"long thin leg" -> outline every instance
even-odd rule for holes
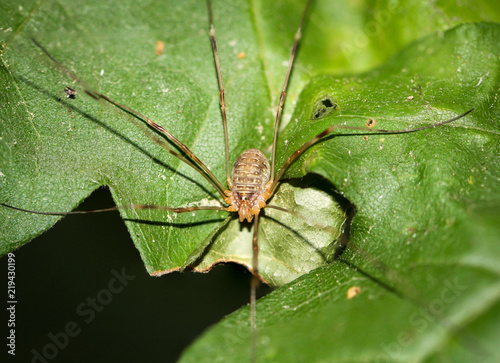
[[[199,165],[196,164],[191,160],[176,152],[171,149],[167,142],[163,139],[159,139],[153,136],[148,134],[147,136],[149,137],[156,143],[168,151],[168,152],[176,157],[199,172],[214,188],[216,190],[219,192],[218,186],[209,176],[204,173],[203,173],[201,169],[199,169]]]
[[[252,262],[252,272],[250,294],[250,313],[251,335],[251,347],[250,345],[251,353],[251,362],[255,362],[256,356],[256,347],[257,343],[258,333],[256,322],[257,311],[256,310],[256,292],[258,287],[260,283],[258,276],[258,242],[257,238],[258,234],[259,214],[254,216],[254,230],[252,244],[253,251]]]
[[[412,129],[400,130],[389,130],[373,129],[362,127],[358,127],[343,125],[333,125],[329,127],[322,132],[303,144],[303,145],[290,156],[280,170],[270,189],[272,192],[286,170],[295,159],[301,155],[304,151],[324,137],[328,135],[337,129],[341,129],[358,130],[373,133],[400,134],[405,133],[409,133],[423,130],[437,127],[457,120],[471,113],[474,109],[471,110],[450,119],[427,126]]]
[[[208,178],[212,179],[212,184],[223,198],[227,197],[224,192],[225,189],[220,182],[204,163],[186,146],[182,143],[169,132],[159,125],[154,122],[149,118],[134,110],[113,100],[89,87],[85,82],[81,80],[73,73],[66,68],[58,61],[40,44],[34,39],[32,39],[35,45],[39,47],[62,71],[81,85],[89,96],[97,100],[102,99],[115,106],[137,117],[162,134],[179,147],[203,170],[203,173],[200,169],[194,168],[208,180]],[[179,154],[171,153],[175,156]],[[193,167],[193,164],[187,164],[189,165]]]
[[[225,97],[224,88],[223,84],[217,45],[215,37],[215,29],[213,23],[211,1],[207,0],[207,4],[208,8],[210,23],[210,35],[215,63],[220,93],[219,93],[221,113],[222,114],[225,144],[226,171],[226,175],[228,186],[232,185],[231,184],[230,172],[229,161],[229,152],[228,133],[226,113]]]
[[[270,180],[274,180],[276,150],[278,130],[286,94],[287,85],[288,83],[295,55],[299,41],[301,37],[301,32],[304,20],[308,9],[311,2],[311,0],[308,0],[302,16],[300,24],[294,38],[294,42],[290,56],[287,69],[283,86],[280,96],[276,117],[274,128],[274,134],[273,139],[272,152]]]
[[[142,209],[151,209],[172,211],[176,213],[182,213],[195,211],[200,210],[210,210],[227,211],[227,207],[207,206],[181,207],[170,207],[158,205],[151,205],[133,204],[126,206],[116,206],[108,208],[83,211],[59,212],[44,212],[29,210],[0,203],[0,205],[11,209],[24,212],[33,214],[46,215],[56,216],[75,215],[116,211],[124,209],[133,209],[137,210]]]

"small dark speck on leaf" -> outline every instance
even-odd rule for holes
[[[155,52],[156,55],[161,55],[164,51],[165,47],[164,43],[160,40],[159,39],[156,43]]]
[[[358,286],[353,286],[349,288],[347,292],[347,299],[351,299],[360,294],[361,290],[362,289]]]
[[[376,120],[373,118],[369,118],[366,123],[366,127],[371,128],[376,124]]]
[[[75,99],[76,97],[77,91],[69,87],[66,87],[64,91],[67,98],[71,99]]]

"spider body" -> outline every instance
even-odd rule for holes
[[[246,220],[251,223],[254,215],[258,215],[260,211],[266,204],[267,200],[271,194],[270,169],[270,165],[266,156],[259,149],[248,149],[241,154],[234,163],[231,175],[231,179],[228,182],[230,191],[226,191],[227,197],[225,200],[231,206],[226,210],[238,212],[240,221]]]

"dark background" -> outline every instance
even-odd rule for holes
[[[16,281],[16,355],[11,361],[28,362],[34,361],[33,349],[41,353],[48,343],[54,345],[49,336],[49,332],[61,338],[60,343],[66,347],[46,351],[55,356],[50,362],[132,362],[160,360],[164,362],[176,361],[184,349],[209,326],[218,322],[221,318],[249,302],[250,274],[243,267],[232,264],[218,266],[208,274],[188,272],[171,274],[158,277],[149,276],[123,222],[117,212],[83,215],[67,216],[52,229],[15,252]],[[134,277],[122,291],[112,295],[110,302],[88,323],[89,316],[77,313],[77,307],[84,302],[86,312],[90,309],[86,298],[96,298],[101,289],[107,289],[114,270],[121,275],[123,268],[126,274]],[[95,191],[78,209],[88,210],[114,205],[109,192],[106,188]],[[6,313],[7,291],[7,258],[3,256],[0,260],[0,276],[4,290],[4,314]],[[72,320],[80,330],[78,334],[65,340],[61,333]],[[8,331],[7,318],[3,319],[4,347],[1,357],[10,357],[6,351]],[[260,287],[261,294],[271,289]]]

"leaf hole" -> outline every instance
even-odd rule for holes
[[[337,103],[336,102],[330,95],[325,95],[327,96],[323,96],[316,101],[313,107],[312,116],[311,114],[311,119],[316,120],[325,117],[329,115],[335,111],[337,107]]]

